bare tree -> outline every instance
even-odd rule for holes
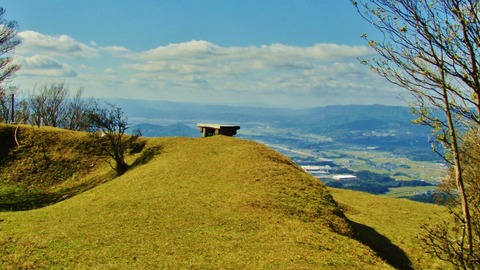
[[[20,102],[15,102],[14,95],[16,95],[18,91],[17,87],[10,86],[5,89],[4,87],[0,86],[0,120],[8,124],[9,120],[15,122],[15,119],[11,119],[15,117],[15,112],[12,113],[13,110],[15,110],[15,106]]]
[[[115,161],[111,166],[116,171],[117,175],[122,175],[128,170],[129,166],[125,160],[125,155],[127,151],[133,147],[136,141],[141,134],[139,130],[138,130],[131,136],[125,134],[126,131],[131,125],[123,114],[122,109],[113,104],[107,103],[107,106],[101,106],[97,103],[95,108],[88,114],[91,126],[90,130],[94,132],[93,137],[97,140],[99,147],[102,147],[105,152]]]
[[[22,98],[15,106],[16,110],[15,115],[15,121],[18,123],[28,123],[30,118],[30,111],[28,102],[26,99]]]
[[[406,89],[413,97],[410,105],[418,116],[416,123],[423,124],[431,127],[437,141],[443,148],[442,156],[453,168],[456,187],[460,199],[462,223],[460,237],[455,247],[461,255],[455,258],[463,268],[478,268],[475,248],[479,240],[472,232],[472,221],[469,201],[464,179],[464,173],[460,150],[462,133],[473,125],[473,129],[478,133],[480,106],[480,4],[478,0],[381,0],[357,1],[351,0],[361,15],[381,32],[383,39],[378,41],[369,39],[367,35],[362,35],[378,54],[378,58],[362,61],[379,74],[392,83]]]
[[[69,88],[63,83],[55,83],[45,84],[36,94],[35,90],[30,93],[28,104],[31,116],[31,123],[38,126],[44,125],[63,128],[73,130],[86,130],[89,126],[88,112],[94,108],[96,101],[92,99],[86,99],[82,97],[83,92],[82,88],[78,89],[73,97],[70,96]]]
[[[56,127],[62,127],[66,117],[67,107],[67,100],[69,93],[64,83],[52,83],[48,85],[46,84],[41,88],[38,94],[32,93],[30,97],[30,105],[34,124],[38,126],[44,125]]]
[[[8,96],[9,96],[8,92],[2,87],[0,85],[0,122],[4,122],[7,123],[10,115],[10,108],[9,104],[10,104]]]
[[[14,75],[14,73],[20,69],[20,65],[13,63],[13,58],[11,54],[16,46],[20,44],[20,40],[16,39],[17,31],[17,23],[14,21],[9,21],[4,18],[6,10],[0,7],[0,121],[7,122],[10,117],[11,109],[9,105],[9,97],[13,93],[1,85],[6,81]]]
[[[31,115],[30,113],[31,117],[30,123],[31,121],[32,125],[36,125],[39,127],[43,126],[46,115],[45,117],[46,112],[45,111],[46,97],[45,95],[41,93],[37,95],[33,94],[35,93],[30,93],[29,100],[28,104],[29,104]]]
[[[83,91],[82,87],[76,92],[74,97],[69,99],[68,102],[64,127],[71,130],[87,130],[89,126],[88,112],[93,110],[97,102],[93,99],[86,99],[82,97]]]
[[[61,127],[64,122],[66,117],[67,107],[67,99],[69,94],[68,90],[63,82],[61,83],[51,83],[47,88],[47,85],[44,86],[40,94],[45,96],[44,110],[45,116],[45,124],[50,126],[57,127]]]
[[[15,72],[20,69],[20,65],[14,63],[11,54],[16,46],[20,44],[20,40],[16,38],[17,32],[17,23],[14,21],[7,21],[4,17],[6,10],[0,7],[0,85],[13,76]]]

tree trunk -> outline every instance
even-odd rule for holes
[[[458,189],[461,201],[463,218],[464,218],[464,229],[466,233],[466,241],[469,255],[473,254],[473,242],[472,235],[471,220],[467,196],[462,175],[462,167],[460,159],[458,140],[455,126],[453,120],[452,113],[450,107],[450,101],[448,96],[446,87],[444,85],[442,88],[445,105],[445,111],[448,123],[449,134],[451,143],[451,149],[454,161],[455,176],[455,180],[457,188]],[[463,238],[461,243],[464,243],[464,239]],[[464,245],[462,245],[462,249]],[[443,78],[443,72],[442,75]]]

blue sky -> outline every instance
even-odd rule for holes
[[[6,9],[6,17],[19,23],[19,36],[23,42],[15,51],[16,58],[23,68],[10,83],[27,92],[48,83],[64,81],[72,91],[83,87],[85,96],[100,98],[130,98],[225,104],[291,107],[310,107],[334,104],[403,104],[398,97],[400,91],[359,64],[358,58],[371,58],[373,53],[359,36],[363,33],[373,34],[375,30],[360,17],[348,0],[282,1],[237,0],[223,1],[181,1],[69,0],[10,0],[0,4]]]

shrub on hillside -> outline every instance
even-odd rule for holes
[[[97,104],[88,114],[89,122],[90,126],[89,129],[92,133],[92,138],[97,142],[99,147],[112,158],[114,162],[111,166],[116,171],[117,175],[121,175],[125,173],[130,166],[126,163],[125,158],[127,151],[135,151],[139,152],[139,147],[143,148],[143,145],[137,141],[141,134],[139,130],[135,131],[133,135],[126,135],[125,132],[131,125],[123,114],[123,110],[113,104],[107,103],[106,106],[101,106]]]

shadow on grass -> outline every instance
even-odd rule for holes
[[[405,252],[400,248],[394,244],[386,237],[382,235],[372,228],[362,224],[349,220],[349,221],[355,233],[355,238],[362,243],[370,247],[374,251],[386,262],[392,266],[397,269],[403,269],[408,270],[413,269],[411,262]]]
[[[144,150],[141,154],[133,163],[130,167],[133,167],[145,164],[149,162],[151,160],[158,154],[162,151],[162,147],[161,146],[157,146],[155,147],[151,147]]]
[[[59,191],[51,192],[39,190],[34,190],[16,189],[15,191],[2,195],[0,199],[0,211],[25,211],[40,208],[60,202],[86,191],[115,178],[116,176],[114,171],[111,171],[103,175],[97,177],[87,182],[68,189],[64,189]],[[153,147],[142,150],[144,145],[140,146],[139,151],[143,150],[140,156],[130,165],[130,169],[137,166],[148,163],[156,155],[162,151],[161,147]]]
[[[29,190],[17,190],[11,193],[3,194],[0,203],[0,211],[25,211],[40,208],[57,203],[77,195],[115,178],[115,174],[113,172],[109,172],[90,181],[68,189],[64,189],[56,192],[48,192],[39,190],[35,191]]]

